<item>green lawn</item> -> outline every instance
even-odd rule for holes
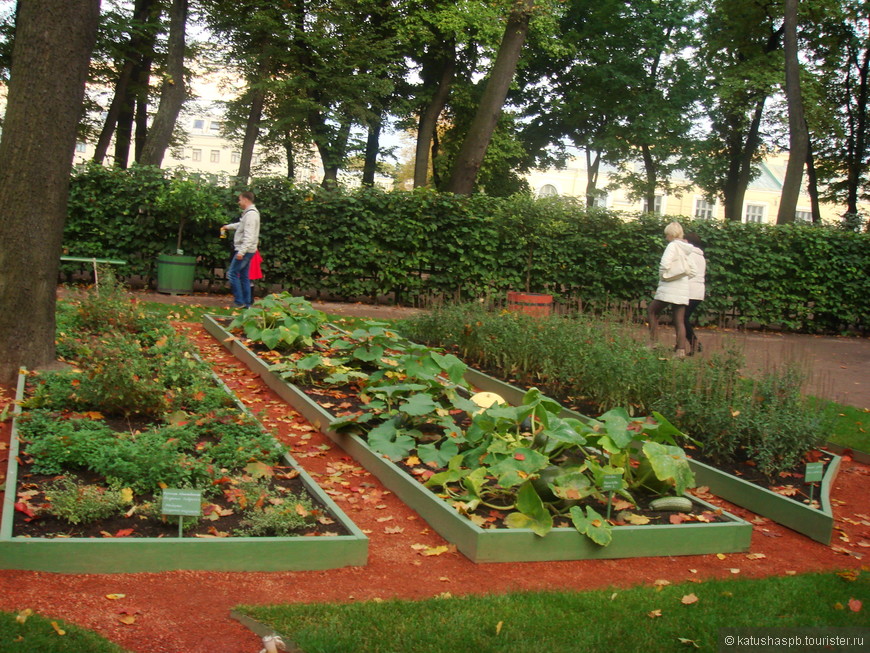
[[[659,591],[653,586],[583,592],[545,592],[407,601],[368,602],[344,604],[301,604],[270,606],[243,606],[237,610],[271,627],[308,653],[393,653],[417,651],[428,653],[545,651],[549,653],[576,653],[580,651],[716,651],[721,628],[817,628],[870,626],[870,575],[863,573],[854,580],[832,573],[745,580],[725,580],[662,586]],[[855,612],[857,598],[865,606]]]
[[[61,620],[50,619],[36,614],[28,615],[21,624],[17,619],[18,614],[0,612],[0,653],[122,653],[126,651],[92,631],[77,627]]]

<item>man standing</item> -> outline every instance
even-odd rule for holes
[[[250,262],[258,248],[258,244],[260,224],[260,214],[254,203],[255,198],[253,193],[248,190],[239,194],[238,203],[242,213],[238,222],[221,226],[221,232],[234,229],[234,254],[226,274],[234,299],[234,306],[241,308],[248,308],[252,302],[252,295],[249,274]]]

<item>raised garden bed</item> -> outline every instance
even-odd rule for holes
[[[295,472],[295,479],[301,482],[309,498],[324,509],[335,524],[334,529],[346,534],[331,535],[276,537],[217,537],[209,538],[168,536],[164,537],[38,537],[17,535],[15,529],[15,507],[19,477],[19,451],[18,413],[12,427],[5,495],[0,523],[0,568],[34,570],[64,573],[112,573],[153,572],[173,570],[260,571],[300,571],[366,565],[369,540],[332,500],[290,456],[284,454],[284,464]],[[25,377],[23,373],[19,378],[16,403],[24,397]]]
[[[404,502],[419,513],[436,531],[474,562],[504,562],[620,558],[631,557],[689,555],[748,551],[753,527],[747,522],[727,513],[720,515],[724,521],[713,523],[691,523],[635,526],[627,525],[614,527],[612,540],[608,546],[599,546],[573,528],[554,528],[542,538],[528,528],[492,529],[482,528],[460,514],[450,505],[424,486],[400,466],[370,449],[365,440],[356,435],[338,432],[328,427],[335,418],[311,399],[300,389],[269,370],[269,364],[229,332],[219,320],[211,316],[204,316],[205,329],[286,401],[378,478]],[[695,498],[696,503],[712,512],[719,509]]]
[[[729,502],[758,514],[824,544],[830,544],[833,533],[834,518],[830,500],[830,493],[840,465],[840,456],[826,451],[831,460],[825,466],[824,475],[816,496],[819,507],[814,507],[795,499],[772,491],[760,485],[747,481],[724,470],[690,458],[690,463],[698,485],[708,487],[711,493]],[[497,393],[510,402],[516,401],[523,396],[524,390],[469,367],[465,378],[470,384],[484,391]],[[562,412],[566,416],[578,417],[578,413],[566,408]]]

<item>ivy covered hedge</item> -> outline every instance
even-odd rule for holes
[[[626,219],[613,212],[586,208],[563,198],[457,196],[426,190],[388,192],[375,188],[326,190],[318,186],[291,185],[286,179],[256,179],[251,185],[263,217],[260,242],[267,282],[285,289],[344,298],[391,295],[403,303],[434,295],[453,300],[503,294],[507,289],[554,293],[558,298],[593,308],[627,304],[640,307],[655,290],[658,260],[666,244],[661,230],[671,218],[650,215]],[[779,325],[792,330],[838,332],[849,328],[870,329],[870,234],[806,225],[784,226],[709,222],[680,219],[687,231],[695,231],[705,240],[708,263],[708,297],[702,307],[708,321],[730,314],[740,323]],[[179,217],[187,218],[181,249],[198,257],[198,279],[213,280],[228,260],[228,242],[217,238],[219,225],[237,219],[236,190],[191,176],[174,177],[153,167],[126,171],[89,166],[74,175],[64,246],[70,255],[120,258],[131,262],[125,273],[153,278],[156,254],[175,251]]]

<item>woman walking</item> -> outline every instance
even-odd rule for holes
[[[694,276],[689,277],[689,303],[685,311],[685,323],[686,337],[688,349],[686,354],[691,355],[702,350],[701,344],[697,338],[691,323],[691,318],[698,306],[705,299],[705,282],[706,264],[703,243],[696,233],[687,233],[684,238],[693,248],[689,256],[690,261],[694,270]]]
[[[677,222],[671,222],[665,227],[664,232],[668,244],[660,260],[658,287],[653,300],[648,307],[648,316],[651,346],[656,344],[659,314],[666,308],[670,307],[676,332],[675,356],[684,359],[688,347],[685,324],[685,314],[689,301],[689,279],[694,273],[689,255],[694,247],[682,240],[684,234],[682,226]]]

